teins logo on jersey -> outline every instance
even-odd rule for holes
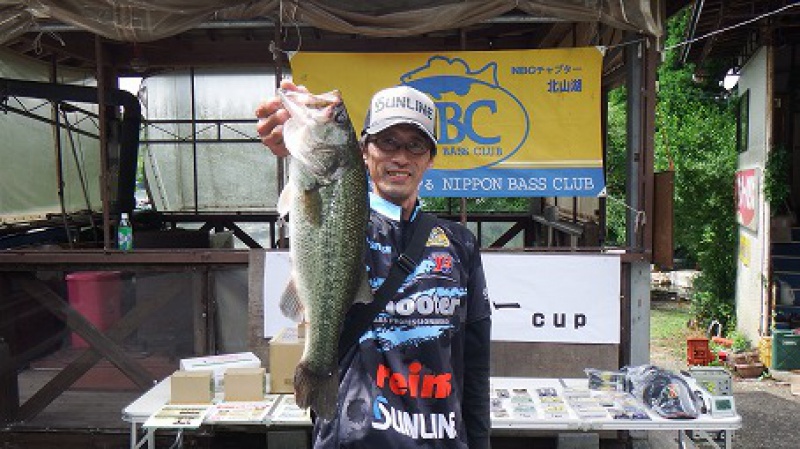
[[[476,70],[472,69],[467,62],[460,58],[449,58],[442,56],[432,56],[423,66],[403,74],[400,79],[402,83],[416,88],[430,95],[436,103],[439,134],[439,151],[436,164],[438,169],[467,169],[493,165],[510,157],[518,151],[529,135],[530,123],[527,112],[520,100],[498,82],[498,63],[492,62]],[[497,119],[502,115],[504,120]]]
[[[377,370],[375,378],[377,387],[381,389],[389,389],[394,395],[424,398],[432,398],[441,399],[449,397],[452,392],[452,373],[443,373],[439,374],[428,372],[419,361],[415,361],[410,364],[406,373],[400,372],[394,372],[387,366],[380,364]]]
[[[446,399],[453,393],[452,374],[431,372],[418,361],[413,361],[404,371],[394,371],[388,366],[380,364],[375,375],[375,386],[382,392],[373,401],[372,428],[382,431],[393,431],[415,440],[452,440],[458,437],[456,413],[452,411],[446,414],[438,413],[426,413],[422,410],[410,410],[394,408],[391,404],[396,401],[396,397],[411,397],[432,401]]]

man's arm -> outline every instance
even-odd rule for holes
[[[464,395],[462,409],[467,433],[469,449],[488,449],[490,445],[490,413],[489,390],[491,317],[487,317],[467,324],[465,330],[464,371]]]

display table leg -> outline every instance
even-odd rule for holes
[[[698,447],[695,443],[693,439],[689,437],[688,432],[692,432],[697,436],[703,440],[703,447],[712,447],[715,449],[732,449],[732,431],[728,430],[724,430],[724,438],[722,447],[714,438],[714,434],[704,430],[689,431],[683,430],[679,432],[678,444],[681,449],[695,449]]]
[[[136,423],[131,423],[130,449],[139,449],[146,445],[148,449],[156,449],[155,440],[155,433],[156,429],[154,428],[143,429],[143,435],[141,435],[141,439],[139,439],[139,435],[137,425]]]

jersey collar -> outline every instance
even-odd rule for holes
[[[370,204],[370,208],[394,221],[401,221],[402,217],[402,208],[399,206],[381,197],[373,192],[369,192]],[[411,217],[411,221],[414,220],[420,207],[418,200]]]

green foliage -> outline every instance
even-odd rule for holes
[[[608,127],[607,140],[609,149],[606,160],[607,174],[606,187],[609,199],[607,203],[607,228],[606,243],[612,246],[623,246],[626,238],[626,210],[621,202],[626,196],[626,154],[625,150],[626,142],[626,92],[623,87],[609,92],[608,99]]]
[[[768,155],[764,170],[763,185],[765,197],[772,207],[772,213],[786,212],[789,207],[788,203],[791,191],[790,182],[791,154],[782,146],[776,146]]]
[[[733,342],[731,348],[736,353],[748,351],[752,348],[750,341],[746,337],[745,335],[737,331],[732,331],[729,337]]]
[[[466,203],[467,213],[486,212],[526,212],[529,208],[529,198],[502,197],[495,198],[467,198]],[[435,212],[460,213],[460,198],[429,197],[421,199],[425,211]]]
[[[734,308],[737,240],[733,183],[737,163],[735,102],[715,81],[695,82],[693,78],[694,67],[690,64],[679,66],[680,47],[666,52],[664,61],[659,68],[655,139],[655,171],[663,171],[675,166],[675,195],[674,200],[676,252],[683,253],[703,272],[695,282],[695,294],[692,300],[692,309],[699,326],[705,327],[715,318],[727,328],[733,322]],[[625,198],[625,136],[624,129],[625,91],[609,94],[609,145],[607,189],[610,197]],[[608,205],[609,241],[624,242],[625,208]],[[688,10],[669,19],[666,46],[679,43],[688,19]]]

